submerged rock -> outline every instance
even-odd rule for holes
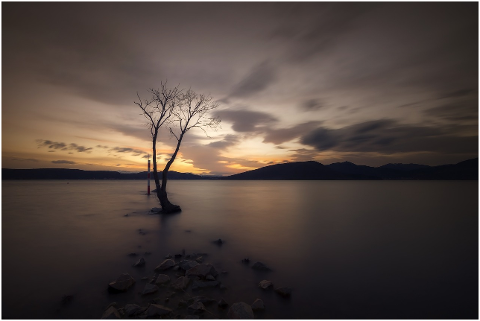
[[[220,238],[212,242],[218,245],[220,245],[224,244],[225,241]]]
[[[290,297],[292,290],[291,288],[285,287],[282,287],[275,289],[275,292],[284,297]]]
[[[270,288],[273,287],[273,283],[271,281],[267,280],[263,280],[259,283],[259,287],[265,290]]]
[[[101,319],[117,319],[121,318],[121,316],[117,309],[115,307],[111,306],[103,313]]]
[[[218,307],[222,308],[226,308],[228,305],[228,303],[222,298],[218,303]]]
[[[166,259],[159,265],[155,268],[155,272],[162,271],[172,268],[174,265],[175,267],[175,261],[172,259]]]
[[[144,258],[141,258],[132,266],[136,267],[140,267],[144,266],[146,262],[145,262]]]
[[[176,290],[183,290],[187,287],[190,282],[190,280],[189,278],[184,276],[181,276],[171,283],[171,287]]]
[[[125,291],[132,286],[135,282],[135,280],[128,273],[124,273],[118,277],[115,281],[109,283],[109,289],[116,291]]]
[[[253,319],[254,317],[253,311],[250,305],[247,304],[243,302],[238,302],[233,304],[232,304],[227,314],[228,318],[233,319]]]
[[[252,265],[252,269],[258,270],[261,271],[271,271],[271,269],[261,262],[256,262]]]
[[[260,311],[265,309],[265,307],[263,301],[264,300],[258,299],[257,298],[251,306],[252,310],[256,311]]]
[[[189,277],[197,276],[203,278],[204,278],[208,275],[211,275],[215,277],[219,274],[218,273],[214,267],[210,264],[198,264],[198,265],[186,271],[186,276]]]
[[[143,291],[142,294],[143,295],[154,293],[158,291],[160,289],[157,286],[149,283],[146,283]]]
[[[184,260],[179,263],[179,267],[185,271],[190,269],[198,265],[199,265],[199,263],[195,261],[189,260]]]
[[[156,279],[155,282],[155,284],[159,285],[167,283],[171,281],[171,278],[167,275],[163,274],[159,274]]]
[[[187,308],[188,313],[191,314],[199,314],[204,312],[205,311],[205,307],[203,303],[199,301],[197,301],[195,302]]]
[[[125,314],[130,317],[135,315],[143,309],[139,306],[135,304],[126,304],[124,308]]]
[[[172,310],[162,305],[155,304],[151,304],[146,311],[146,316],[149,317],[166,316],[173,312],[172,311]]]

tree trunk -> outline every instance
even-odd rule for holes
[[[184,133],[182,133],[177,143],[176,149],[171,158],[167,163],[162,173],[162,184],[160,189],[157,189],[157,197],[159,198],[162,208],[162,213],[171,213],[180,212],[181,210],[180,206],[172,204],[168,199],[166,189],[168,176],[168,172],[176,157],[180,147],[183,137]]]

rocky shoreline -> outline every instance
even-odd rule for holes
[[[146,264],[146,255],[150,262],[158,264],[149,275],[136,280],[128,273],[123,273],[108,284],[108,290],[113,297],[118,293],[134,291],[140,287],[139,297],[143,300],[122,305],[115,302],[110,303],[101,316],[102,319],[119,318],[158,318],[191,319],[203,318],[212,319],[218,318],[222,319],[229,318],[235,319],[242,318],[262,318],[263,313],[267,309],[261,297],[252,297],[250,304],[243,302],[227,302],[222,295],[227,291],[236,291],[228,286],[228,272],[217,268],[208,261],[208,253],[195,253],[187,254],[183,250],[182,253],[157,257],[148,252],[142,254],[134,253],[127,254],[132,257],[140,256],[133,266],[137,268],[144,268]],[[292,289],[288,287],[275,287],[272,281],[264,279],[256,285],[265,294],[274,290],[278,296],[288,299],[291,295]],[[249,258],[240,259],[237,261],[260,273],[273,270],[260,261],[250,264]],[[226,240],[218,239],[212,242],[218,245],[224,245]],[[141,235],[143,230],[138,230]],[[144,273],[149,273],[146,269]]]

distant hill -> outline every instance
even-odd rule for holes
[[[243,180],[343,180],[347,179],[360,180],[399,180],[403,179],[408,180],[478,180],[478,158],[450,165],[432,166],[412,164],[389,164],[378,167],[373,167],[361,165],[357,165],[350,162],[336,163],[325,165],[313,161],[277,164],[242,173],[229,176],[222,179]]]
[[[61,180],[66,179],[72,180],[81,179],[95,179],[99,180],[108,179],[131,180],[147,180],[147,172],[133,173],[122,173],[114,171],[87,171],[76,169],[49,168],[39,169],[12,169],[2,168],[2,180],[25,180],[48,179],[57,179]],[[203,179],[210,179],[214,177],[196,175],[189,173],[181,173],[173,171],[168,172],[168,179],[182,179],[186,180]],[[153,180],[153,175],[151,175],[151,179]]]
[[[478,180],[478,158],[454,164],[437,166],[432,166],[413,164],[388,164],[378,167],[373,167],[346,162],[336,163],[325,165],[314,161],[286,163],[273,165],[225,177],[206,176],[170,171],[168,175],[168,179],[180,180],[216,179],[237,180]],[[122,173],[114,171],[86,171],[75,169],[60,169],[56,168],[36,169],[11,169],[3,168],[2,173],[2,180],[66,179],[70,180],[83,179],[92,179],[145,180],[148,172],[132,173]]]

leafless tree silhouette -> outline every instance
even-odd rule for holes
[[[185,92],[178,87],[168,88],[166,82],[162,82],[159,90],[150,89],[149,91],[153,97],[149,100],[142,100],[137,93],[139,101],[134,103],[141,108],[144,116],[148,121],[152,139],[153,161],[153,172],[156,188],[156,193],[162,207],[162,213],[172,213],[181,211],[180,206],[172,204],[169,200],[167,194],[167,175],[178,154],[182,142],[187,132],[194,128],[200,129],[208,136],[206,129],[210,128],[214,129],[218,127],[220,120],[214,117],[208,117],[209,112],[218,107],[218,103],[210,96],[196,93],[190,89],[186,90]],[[176,147],[171,157],[167,162],[162,172],[162,180],[160,184],[157,168],[156,151],[156,146],[159,130],[163,126],[168,126],[170,132],[177,142]]]

